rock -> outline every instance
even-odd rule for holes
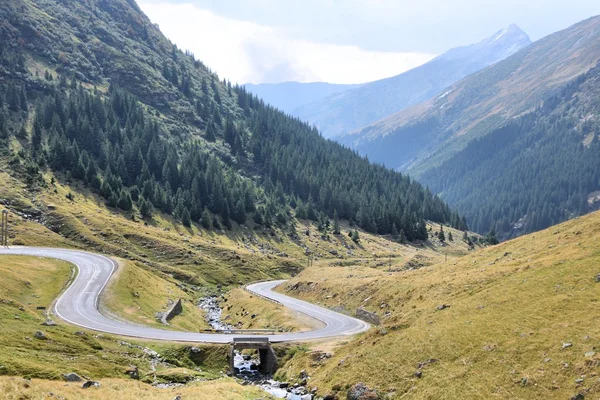
[[[596,354],[595,351],[589,351],[585,353],[585,356],[588,357],[592,357]]]
[[[139,379],[139,371],[137,366],[131,366],[131,367],[127,369],[126,374],[127,374],[133,379]]]
[[[323,397],[323,400],[338,400],[338,397],[334,394],[328,394]]]
[[[307,370],[301,370],[298,376],[300,380],[305,379],[307,379],[309,376],[307,372],[305,371]]]
[[[40,325],[47,326],[55,326],[57,325],[52,319],[48,318]]]
[[[313,395],[311,394],[305,394],[300,397],[300,400],[311,400],[313,399]]]
[[[583,378],[579,378],[575,380],[576,385],[577,384],[580,384],[584,382],[584,379]]]
[[[575,395],[570,398],[570,400],[584,400],[585,398],[585,396],[583,394],[579,393]]]
[[[95,381],[94,381],[89,380],[84,383],[83,382],[82,388],[85,389],[92,387],[96,387],[96,388],[100,387],[100,383]]]
[[[283,389],[288,387],[289,385],[289,383],[287,382],[279,382],[279,388],[282,388]]]
[[[596,283],[597,282],[600,282],[600,274],[597,274],[595,278]]]
[[[378,395],[376,391],[367,387],[364,383],[358,383],[350,388],[347,393],[347,400],[378,400]]]
[[[568,342],[565,342],[564,344],[563,342],[562,349],[564,349],[572,347],[572,343]]]
[[[35,339],[46,340],[48,339],[44,332],[40,331],[36,331],[34,334]]]
[[[191,347],[190,350],[190,352],[194,354],[198,354],[202,352],[202,350],[196,347]]]
[[[78,382],[82,381],[82,378],[78,375],[75,373],[66,373],[68,374],[63,374],[63,378],[68,382]]]
[[[421,370],[417,370],[416,372],[415,370],[414,376],[417,378],[422,378],[422,372]]]
[[[173,400],[182,400],[182,397],[179,395],[178,395],[174,397]]]
[[[75,335],[80,336],[86,336],[86,333],[82,331],[78,331],[74,333]]]
[[[437,308],[437,310],[443,310],[451,307],[452,306],[445,304],[441,304],[443,305],[439,305]]]
[[[245,361],[249,361],[251,360],[251,356],[249,355],[243,355],[243,360]]]

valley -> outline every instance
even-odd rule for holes
[[[445,35],[472,45],[434,50],[418,46],[419,35],[393,38],[399,48],[362,48],[318,30],[339,25],[312,27],[313,39],[300,39],[303,8],[325,6],[299,4],[292,22],[271,25],[262,20],[236,20],[230,5],[179,5],[198,18],[187,30],[211,29],[195,38],[198,54],[169,40],[134,0],[7,0],[0,5],[0,211],[8,214],[7,247],[0,248],[0,397],[10,399],[274,399],[302,400],[485,399],[588,399],[600,396],[599,328],[595,308],[600,298],[599,123],[600,17],[591,17],[552,34],[520,21],[535,41],[514,23],[477,43],[483,30],[455,24]],[[320,75],[312,67],[294,68],[301,63],[346,75],[361,65],[374,70],[384,55],[408,64],[431,53],[430,62],[393,77],[362,84],[301,83],[297,82],[245,84],[252,76],[295,77],[304,82]],[[203,62],[216,57],[248,79],[236,83]],[[362,21],[351,39],[366,39],[375,23]],[[371,19],[384,2],[359,9]],[[243,16],[264,12],[261,7],[250,7]],[[310,14],[326,21],[330,11]],[[440,29],[428,29],[433,36],[440,42]],[[340,13],[339,20],[358,17]]]

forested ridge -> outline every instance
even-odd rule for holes
[[[268,106],[242,88],[221,80],[191,54],[181,51],[165,39],[131,1],[42,2],[9,2],[0,5],[0,34],[7,39],[0,42],[0,127],[4,150],[13,166],[23,165],[31,184],[45,185],[38,171],[48,168],[61,173],[67,178],[82,181],[105,199],[108,206],[128,211],[137,208],[146,219],[159,210],[180,219],[186,226],[198,221],[208,228],[251,222],[259,226],[279,225],[293,229],[293,217],[321,220],[336,217],[350,220],[369,232],[384,234],[403,232],[408,240],[426,239],[425,219],[466,230],[466,222],[437,197],[408,177],[372,164],[346,148],[322,138],[315,129]]]
[[[600,68],[598,66],[557,90],[532,112],[512,121],[481,138],[473,141],[448,161],[424,174],[420,180],[466,215],[475,231],[486,232],[495,227],[501,238],[509,238],[519,234],[537,231],[598,208],[598,202],[594,201],[593,193],[600,190],[600,119]]]

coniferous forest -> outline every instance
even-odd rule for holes
[[[101,44],[82,46],[66,43],[60,51],[48,54],[43,20],[35,26],[25,26],[21,16],[26,9],[3,8],[2,36],[15,39],[0,43],[0,129],[4,150],[14,165],[24,165],[31,184],[44,184],[39,172],[49,168],[67,179],[81,181],[104,199],[107,206],[129,211],[136,207],[145,219],[157,212],[172,215],[186,225],[200,223],[207,228],[231,228],[233,223],[263,226],[293,226],[293,217],[315,221],[335,217],[351,221],[367,231],[380,234],[401,233],[409,240],[427,240],[426,219],[465,230],[467,222],[436,196],[409,177],[372,164],[352,151],[321,137],[317,130],[267,105],[241,88],[221,80],[191,54],[183,52],[167,41],[149,21],[130,20],[128,12],[136,5],[125,2],[92,2],[93,7],[85,8],[77,15],[58,4],[48,3],[45,8],[50,14],[68,12],[71,17],[84,21],[76,35],[99,38]],[[103,16],[114,11],[118,7],[123,26],[103,25]],[[105,63],[104,56],[118,51],[117,62]],[[19,38],[26,36],[28,46],[19,45]],[[64,35],[57,35],[56,42],[70,40]],[[94,24],[86,19],[91,14],[96,16]]]
[[[426,172],[420,180],[467,216],[473,230],[484,233],[494,228],[501,239],[505,239],[521,234],[540,230],[597,209],[599,204],[593,200],[600,183],[600,125],[596,117],[600,112],[600,67],[597,66],[566,85],[547,98],[534,111],[512,121],[481,138],[472,141],[461,151],[438,167]]]

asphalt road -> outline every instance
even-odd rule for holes
[[[236,337],[269,337],[270,342],[303,341],[356,334],[367,330],[371,326],[363,321],[272,291],[275,286],[281,284],[284,280],[256,283],[248,286],[248,290],[256,294],[279,302],[284,306],[324,322],[324,327],[311,331],[265,335],[226,334],[220,333],[199,333],[164,330],[116,320],[102,314],[98,307],[100,295],[117,268],[117,263],[108,257],[82,251],[51,248],[23,247],[0,248],[0,254],[24,255],[46,257],[64,260],[75,264],[79,271],[73,282],[60,296],[55,303],[54,312],[58,317],[72,324],[91,330],[126,336],[156,340],[214,343],[229,343]]]

